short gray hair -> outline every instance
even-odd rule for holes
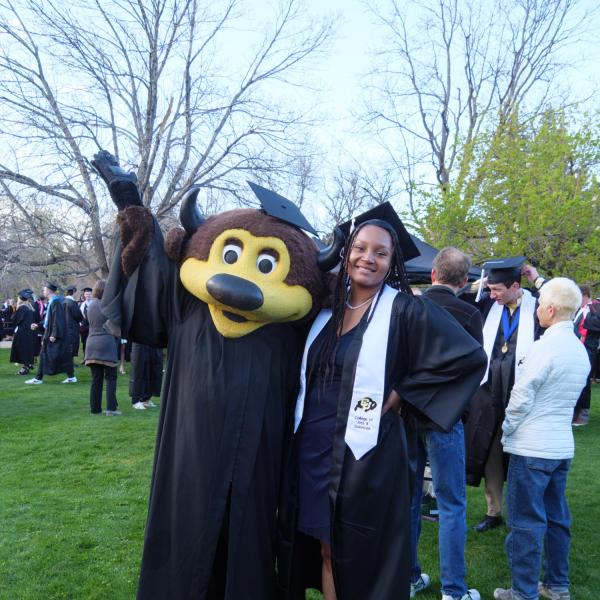
[[[472,264],[469,256],[454,247],[444,247],[436,256],[433,261],[432,267],[436,272],[436,278],[441,283],[457,287],[462,285]]]
[[[541,304],[554,306],[558,314],[563,317],[572,317],[576,311],[580,308],[582,300],[582,294],[575,282],[567,278],[561,277],[556,277],[547,282],[541,287],[539,300]]]

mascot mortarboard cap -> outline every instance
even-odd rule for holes
[[[296,227],[300,228],[316,236],[317,233],[294,203],[282,196],[255,183],[248,181],[248,184],[259,200],[264,213]]]
[[[58,286],[55,284],[51,282],[47,282],[45,285],[45,287],[46,287],[53,292],[59,291],[58,290]]]
[[[402,250],[404,262],[420,256],[420,252],[402,222],[398,215],[390,203],[386,201],[344,223],[340,224],[339,226],[347,240],[357,226],[368,221],[375,220],[384,221],[390,225],[396,233]]]
[[[487,281],[491,284],[502,283],[509,280],[519,281],[521,277],[521,268],[526,259],[522,256],[521,256],[502,259],[496,259],[488,261],[484,264],[482,268],[485,272],[487,276]]]
[[[75,293],[77,290],[76,286],[72,285],[70,285],[66,287],[66,291],[68,295]]]

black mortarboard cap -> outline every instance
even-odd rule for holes
[[[77,290],[76,286],[72,285],[70,285],[65,288],[67,293],[68,294],[72,294],[76,292]]]
[[[253,182],[247,181],[252,190],[259,200],[264,213],[275,218],[304,230],[316,236],[317,233],[294,203],[284,197]]]
[[[45,285],[48,289],[54,292],[58,291],[58,286],[55,284],[51,282],[47,282]]]
[[[31,298],[33,292],[29,289],[25,289],[18,292],[18,296],[23,300],[27,300]]]
[[[387,222],[393,228],[397,235],[405,262],[414,258],[420,256],[420,252],[402,222],[398,215],[390,203],[386,201],[344,223],[339,225],[347,240],[354,228],[359,225],[372,220],[378,220]]]
[[[91,287],[87,287],[87,286],[83,288],[82,287],[82,292],[91,292],[93,291]]]
[[[516,257],[489,260],[485,263],[482,268],[489,284],[503,283],[510,280],[520,281],[521,275],[521,268],[527,259],[521,255]]]

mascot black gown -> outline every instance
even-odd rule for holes
[[[171,230],[164,241],[156,221],[142,204],[134,176],[121,170],[113,156],[101,151],[92,161],[119,209],[120,240],[104,294],[103,308],[113,332],[139,343],[168,348],[139,587],[138,599],[265,600],[275,599],[275,561],[277,506],[285,443],[290,437],[305,327],[299,324],[318,312],[325,271],[331,263],[331,248],[319,252],[312,240],[295,225],[302,216],[286,217],[295,207],[266,189],[252,186],[257,195],[270,196],[273,217],[254,209],[231,210],[204,220],[196,205],[197,190],[188,191],[179,215],[183,228]]]

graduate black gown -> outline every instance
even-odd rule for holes
[[[493,346],[487,381],[479,387],[471,399],[465,429],[466,467],[466,481],[468,485],[478,487],[484,475],[485,466],[495,437],[502,424],[515,380],[516,352],[519,328],[511,335],[507,345],[507,351],[503,353],[501,349],[505,343],[503,328],[500,322]],[[485,321],[495,301],[486,295],[480,304],[482,315]],[[534,312],[534,340],[538,340],[543,331]],[[505,476],[508,468],[507,454],[505,455]],[[512,323],[512,315],[508,323]]]
[[[71,340],[67,328],[65,310],[63,303],[60,299],[56,299],[48,305],[47,312],[47,322],[45,328],[43,320],[39,325],[43,330],[41,354],[41,359],[43,363],[43,375],[54,375],[62,373],[68,373],[72,367],[72,351]],[[55,341],[51,342],[49,337],[54,337]]]
[[[16,311],[12,319],[12,324],[16,329],[11,347],[10,362],[26,365],[26,366],[33,365],[35,348],[35,340],[37,333],[31,329],[31,325],[35,322],[35,310],[28,304],[22,304]]]
[[[74,357],[78,355],[79,350],[80,328],[80,322],[83,321],[84,317],[76,301],[70,298],[64,298],[63,303],[65,311],[65,316],[67,329],[70,340],[72,354]]]
[[[133,401],[145,401],[154,396],[160,396],[162,387],[163,369],[163,353],[162,349],[151,347],[133,342],[131,350],[131,366],[129,384],[129,394]]]
[[[330,498],[332,510],[331,536],[333,569],[338,600],[408,600],[410,592],[410,504],[411,495],[410,458],[404,419],[391,410],[382,416],[377,446],[357,461],[344,440],[354,375],[366,322],[364,318],[346,353],[337,413],[330,478]],[[450,430],[464,412],[466,402],[478,386],[487,362],[483,349],[448,313],[428,299],[398,294],[394,300],[387,347],[382,344],[381,353],[386,362],[385,398],[393,388],[419,417],[446,431]],[[320,588],[320,558],[318,540],[297,532],[297,441],[300,436],[296,435],[289,454],[280,519],[280,557],[278,568],[281,598],[303,600],[305,587]]]
[[[103,300],[103,310],[114,323],[121,319],[122,333],[130,340],[157,347],[168,347],[145,539],[138,594],[138,599],[185,599],[268,600],[276,598],[275,579],[276,514],[285,440],[289,438],[302,348],[296,329],[290,324],[270,324],[240,338],[224,338],[213,325],[207,305],[188,293],[179,282],[177,267],[163,254],[161,233],[156,224],[152,246],[141,265],[127,282],[119,269],[121,251],[117,251]]]

